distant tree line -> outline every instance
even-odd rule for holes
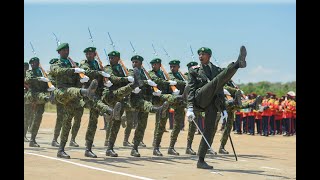
[[[264,95],[268,92],[272,92],[272,93],[276,94],[277,97],[282,97],[280,96],[285,95],[290,91],[294,91],[296,94],[296,81],[289,82],[283,83],[278,82],[274,83],[273,83],[266,81],[260,81],[262,82],[252,83],[242,84],[238,84],[238,85],[242,91],[243,90],[245,94],[248,94],[254,92],[259,95]]]

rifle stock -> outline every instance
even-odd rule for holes
[[[46,73],[42,67],[40,63],[39,62],[39,66],[44,77],[47,78],[48,78],[47,74]],[[50,80],[49,82],[47,82],[49,88],[52,87],[52,84]]]
[[[69,57],[68,58],[68,59],[74,68],[77,68],[78,67],[73,60]],[[82,73],[79,73],[80,78],[81,78],[85,77],[84,73],[80,72]]]
[[[142,64],[141,67],[143,70],[148,79],[152,80],[151,79],[151,78],[147,71],[146,70],[143,66]],[[155,93],[156,92],[160,90],[155,86],[152,87]]]
[[[161,69],[164,73],[166,77],[167,80],[170,80],[170,78],[168,74],[164,68],[163,67],[161,63]],[[177,91],[177,90],[176,86],[172,85],[170,85],[170,87],[173,92]]]
[[[97,51],[96,52],[96,56],[98,60],[98,62],[100,66],[100,69],[102,72],[104,67],[100,58]],[[104,82],[106,83],[109,79],[106,77],[104,77]]]

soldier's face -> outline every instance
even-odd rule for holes
[[[170,69],[172,73],[174,73],[178,72],[178,71],[180,67],[179,65],[170,65]]]
[[[37,61],[33,61],[31,64],[32,69],[38,68],[39,66],[39,62]]]
[[[202,64],[208,64],[211,57],[212,56],[207,53],[201,52],[199,54],[199,59]]]
[[[142,62],[138,60],[133,60],[132,62],[132,66],[133,68],[138,67],[136,68],[141,68]]]
[[[62,49],[58,52],[61,58],[62,58],[66,59],[69,55],[69,48],[66,48]]]
[[[109,56],[109,60],[111,65],[115,65],[119,63],[117,62],[121,59],[119,57],[113,56]]]
[[[88,51],[87,53],[86,51],[86,55],[85,53],[87,60],[91,61],[95,59],[93,58],[97,55],[95,54],[97,53],[93,52]]]
[[[152,68],[154,71],[158,71],[160,68],[161,67],[161,63],[154,63],[152,64]]]

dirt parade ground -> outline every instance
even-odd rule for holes
[[[167,155],[171,131],[165,132],[162,139],[160,151],[162,152],[163,157],[152,156],[153,149],[152,145],[155,119],[153,114],[149,115],[148,124],[143,141],[148,147],[139,147],[140,158],[130,156],[131,148],[122,146],[124,135],[124,128],[121,127],[115,144],[114,150],[118,153],[119,157],[110,157],[105,155],[106,147],[104,147],[105,135],[105,131],[99,129],[103,127],[103,118],[99,117],[98,126],[94,142],[93,152],[99,157],[94,159],[85,157],[85,135],[89,118],[87,113],[83,115],[80,129],[76,141],[81,147],[69,147],[69,141],[65,149],[72,159],[61,159],[56,157],[58,148],[51,145],[56,117],[56,113],[50,113],[44,112],[43,119],[36,139],[41,148],[31,148],[27,142],[24,143],[24,176],[26,180],[84,180],[107,179],[182,179],[186,180],[207,179],[238,179],[245,180],[252,179],[256,180],[263,179],[296,179],[296,136],[285,137],[281,135],[271,136],[267,137],[258,135],[252,136],[244,134],[240,135],[231,133],[234,146],[238,157],[238,161],[236,161],[229,140],[225,148],[231,153],[227,155],[207,155],[206,162],[215,168],[210,170],[197,169],[196,166],[198,156],[186,155],[185,152],[187,142],[188,124],[187,120],[185,130],[180,132],[175,148],[180,154],[180,156]],[[220,145],[221,132],[219,130],[214,138],[213,149],[217,152]],[[201,136],[196,134],[192,146],[193,150],[197,152]],[[134,134],[133,128],[128,142],[131,142]],[[26,137],[30,138],[29,132]]]

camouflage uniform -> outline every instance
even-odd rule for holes
[[[41,81],[39,81],[39,77],[43,77],[43,75],[39,67],[34,69],[26,71],[25,83],[26,82],[30,87],[25,96],[26,101],[26,104],[32,104],[35,106],[34,109],[34,119],[31,128],[31,138],[29,146],[34,147],[39,147],[35,140],[42,120],[42,116],[44,112],[44,106],[46,102],[48,102],[49,98],[47,94],[48,83]]]
[[[166,79],[164,74],[160,69],[156,72],[152,70],[148,72],[150,76],[152,81],[154,81],[157,85],[158,89],[162,91],[162,94],[159,96],[154,96],[152,100],[154,105],[158,105],[163,103],[166,101],[169,103],[170,107],[174,108],[172,109],[177,109],[181,107],[181,99],[180,99],[169,93],[173,92],[170,89],[169,83]],[[157,151],[160,156],[162,155],[159,150],[159,147],[161,142],[162,136],[164,132],[168,117],[168,111],[165,117],[160,117],[159,114],[156,114],[156,121],[154,135],[154,139],[153,143],[154,147],[154,154],[156,154],[155,151]],[[181,114],[177,115],[179,116],[180,115],[181,117]],[[180,125],[179,128],[180,130]]]
[[[25,142],[29,142],[29,141],[26,137],[27,132],[31,125],[34,117],[33,109],[32,111],[33,105],[31,104],[26,104],[26,99],[24,98],[24,132]],[[24,84],[24,96],[25,96],[28,90],[29,90],[29,86],[25,81]],[[25,62],[24,65],[28,67],[28,69],[25,68],[24,73],[24,79],[26,76],[26,70],[30,69],[29,68],[29,63]]]

